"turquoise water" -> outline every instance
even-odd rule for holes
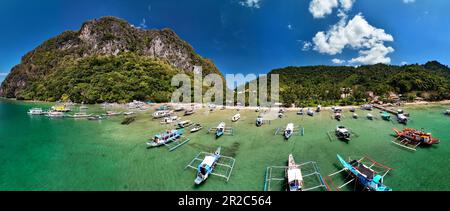
[[[326,111],[313,118],[296,116],[294,112],[287,114],[287,118],[275,121],[260,128],[253,125],[257,114],[253,111],[242,111],[243,120],[233,125],[229,120],[237,111],[216,111],[212,113],[202,111],[187,119],[203,123],[205,127],[215,127],[221,121],[226,121],[235,129],[235,135],[223,137],[217,141],[213,136],[206,134],[206,130],[189,136],[191,142],[171,153],[166,148],[146,149],[145,143],[149,137],[169,127],[151,120],[151,111],[139,114],[136,121],[127,126],[121,125],[122,117],[111,118],[100,122],[68,119],[50,119],[46,117],[30,117],[25,113],[32,107],[50,107],[50,104],[38,104],[0,100],[0,190],[203,190],[263,190],[266,166],[285,165],[289,154],[293,153],[297,162],[316,161],[323,176],[339,170],[336,153],[346,157],[358,158],[366,155],[394,169],[385,177],[385,183],[395,190],[450,190],[450,143],[450,119],[442,114],[449,106],[420,106],[403,108],[412,115],[412,120],[408,127],[424,128],[435,136],[441,139],[441,143],[431,147],[420,147],[414,152],[403,149],[391,143],[392,127],[403,128],[399,123],[382,121],[377,111],[371,112],[379,118],[371,122],[364,118],[353,120],[349,112],[343,113],[347,116],[340,124],[330,118],[331,113]],[[219,146],[223,146],[223,154],[236,158],[236,164],[229,182],[212,176],[203,186],[194,187],[195,171],[183,169],[200,151],[214,151]],[[360,136],[349,143],[338,141],[330,141],[326,132],[334,129],[339,124],[350,128]],[[289,142],[284,142],[282,137],[273,135],[277,127],[284,127],[290,121],[305,128],[305,135],[292,138]],[[88,113],[97,113],[104,112],[99,106],[91,106]],[[335,183],[343,183],[346,176],[336,176]],[[362,118],[368,112],[358,111]],[[283,190],[281,185],[272,189]]]

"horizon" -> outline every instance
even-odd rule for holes
[[[37,2],[25,0],[3,2],[0,11],[2,29],[10,33],[0,34],[0,44],[3,49],[0,53],[0,81],[2,81],[14,66],[20,63],[21,57],[47,40],[67,30],[79,30],[82,24],[87,21],[107,16],[117,17],[144,29],[154,29],[171,28],[182,39],[189,43],[199,55],[212,60],[223,74],[265,74],[272,70],[292,66],[315,66],[319,65],[348,66],[369,65],[375,63],[383,63],[392,65],[423,64],[429,61],[437,61],[445,65],[450,64],[450,55],[441,53],[450,50],[450,30],[444,26],[450,24],[450,18],[446,11],[450,6],[450,2],[444,0],[428,1],[421,0],[409,1],[399,0],[391,1],[331,0],[329,4],[315,4],[316,0],[288,0],[282,3],[272,0],[224,0],[212,2],[201,0],[174,4],[153,0],[139,0],[132,3],[114,0],[108,2],[99,0],[93,1],[63,2],[52,0]]]

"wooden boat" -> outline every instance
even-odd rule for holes
[[[286,176],[288,184],[288,191],[302,191],[302,190],[304,186],[304,182],[302,172],[299,166],[300,165],[297,165],[292,154],[289,155],[288,163],[288,167],[286,170]]]
[[[239,114],[237,114],[232,117],[232,122],[236,122],[240,120],[241,119],[241,115]]]
[[[221,157],[221,147],[219,147],[215,152],[214,154],[207,155],[204,159],[199,165],[197,169],[197,176],[194,182],[197,185],[199,185],[206,181],[210,175],[214,170],[218,162]]]
[[[29,115],[44,115],[45,113],[42,108],[33,108],[31,109],[27,112]]]
[[[295,127],[293,123],[289,123],[286,128],[284,132],[284,136],[286,140],[290,139],[293,136]]]
[[[343,126],[337,126],[335,133],[337,138],[342,139],[340,140],[350,141],[351,135],[350,131],[345,127]]]
[[[381,114],[381,118],[384,120],[389,121],[391,117],[390,113],[386,112],[382,112]]]
[[[146,144],[150,147],[157,147],[165,145],[174,141],[180,138],[183,134],[183,130],[169,130],[171,131],[167,131],[161,134],[156,135]]]
[[[195,124],[190,131],[191,133],[195,133],[203,129],[202,125],[200,124]]]
[[[431,133],[428,133],[414,129],[410,128],[406,128],[401,131],[397,129],[392,129],[395,131],[397,136],[399,140],[404,139],[401,141],[405,142],[404,144],[412,145],[417,144],[421,144],[430,145],[437,144],[441,141],[438,139],[433,137]]]
[[[384,177],[387,173],[384,175],[380,175],[374,170],[372,168],[375,164],[371,166],[367,166],[363,164],[361,160],[354,160],[350,162],[346,162],[340,155],[336,155],[341,164],[343,165],[344,169],[352,175],[355,182],[355,180],[367,190],[372,191],[392,191],[392,189],[383,184]]]

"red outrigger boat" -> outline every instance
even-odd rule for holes
[[[406,128],[401,131],[397,129],[392,129],[395,131],[397,135],[397,139],[394,139],[393,143],[411,150],[416,150],[417,147],[422,144],[429,145],[437,144],[441,141],[439,139],[432,137],[432,134],[410,128]]]

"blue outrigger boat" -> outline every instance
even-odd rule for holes
[[[391,115],[387,112],[385,111],[381,113],[381,116],[383,120],[389,121],[391,117]]]
[[[196,185],[199,185],[206,181],[209,176],[214,170],[218,162],[221,157],[221,147],[219,147],[214,154],[209,155],[205,157],[201,164],[197,167],[197,173],[198,171],[197,177],[194,182],[195,182]]]
[[[382,165],[372,161],[372,165],[369,167],[362,163],[363,159],[359,160],[354,160],[350,162],[346,162],[340,155],[336,155],[341,164],[343,165],[344,169],[339,172],[346,171],[350,173],[354,179],[340,187],[340,188],[356,180],[360,184],[367,190],[372,191],[392,191],[392,189],[383,184],[383,179],[391,169]],[[384,174],[385,175],[381,175],[371,168],[375,165],[387,170]]]
[[[223,121],[222,123],[220,123],[218,127],[216,129],[216,138],[219,138],[225,134],[226,125]]]

